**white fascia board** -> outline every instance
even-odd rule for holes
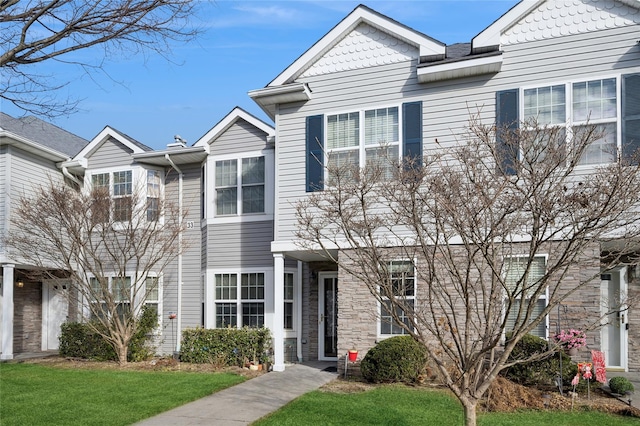
[[[501,34],[521,19],[546,0],[524,0],[517,4],[499,18],[492,24],[473,38],[472,41],[472,50],[480,48],[500,45],[500,40]]]
[[[267,134],[267,139],[272,139],[275,135],[275,129],[273,127],[239,107],[236,107],[230,112],[219,122],[196,142],[193,146],[196,147],[206,147],[208,148],[211,141],[216,139],[235,123],[238,119],[242,119]]]
[[[446,80],[479,75],[496,73],[500,71],[502,63],[502,55],[496,55],[487,57],[458,61],[444,64],[420,67],[417,70],[418,82],[423,83]]]
[[[307,85],[303,83],[295,83],[291,84],[287,84],[283,86],[269,87],[253,90],[248,92],[249,97],[253,99],[270,118],[275,119],[275,105],[280,104],[294,102],[306,101],[310,99],[310,92]]]
[[[88,145],[74,157],[74,161],[76,159],[85,158],[89,156],[89,154],[99,147],[102,143],[110,137],[118,141],[128,148],[132,150],[134,154],[139,153],[146,152],[138,146],[132,143],[127,139],[123,137],[116,131],[107,125],[98,135],[94,137]]]
[[[49,160],[58,162],[70,159],[67,155],[45,146],[12,132],[7,131],[3,129],[4,130],[0,130],[0,145],[6,144],[16,146],[30,153]]]
[[[346,17],[288,67],[272,81],[266,87],[280,86],[293,81],[311,63],[336,44],[361,22],[365,22],[385,32],[395,36],[410,44],[419,47],[420,56],[445,55],[445,44],[436,41],[389,18],[376,13],[364,6],[358,6],[353,12]]]

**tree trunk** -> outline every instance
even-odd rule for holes
[[[128,349],[127,345],[119,344],[117,345],[116,351],[118,358],[118,363],[121,365],[127,364]]]
[[[477,401],[475,400],[464,399],[462,402],[463,403],[465,420],[465,426],[476,426],[477,418],[476,409],[477,405]]]

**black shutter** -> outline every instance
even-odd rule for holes
[[[497,166],[500,172],[507,175],[516,175],[516,170],[515,166],[518,158],[519,148],[517,141],[512,132],[518,129],[519,125],[518,103],[519,89],[501,91],[496,93],[496,150],[498,163]]]
[[[403,117],[403,157],[415,161],[414,165],[418,167],[422,166],[423,145],[422,142],[422,104],[421,100],[416,102],[405,103],[402,105]]]
[[[628,164],[638,164],[640,152],[640,74],[629,74],[622,76],[622,85],[621,89],[622,97],[621,101],[622,111],[622,161]]]
[[[324,116],[322,115],[310,116],[306,118],[306,192],[312,192],[324,189],[323,181],[324,169],[323,128]]]

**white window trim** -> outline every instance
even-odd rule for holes
[[[390,144],[389,146],[398,146],[398,161],[403,158],[403,115],[402,104],[393,103],[395,104],[388,104],[368,106],[364,108],[354,108],[347,110],[334,111],[324,114],[323,125],[324,130],[323,135],[324,140],[322,145],[325,147],[324,158],[324,164],[329,165],[329,154],[332,152],[338,152],[354,150],[356,147],[328,149],[328,120],[329,116],[334,116],[342,114],[359,113],[359,143],[358,147],[359,165],[362,169],[366,163],[365,125],[365,112],[378,109],[398,108],[398,141]],[[327,169],[325,166],[324,175],[324,181],[328,182],[330,177]],[[381,145],[370,145],[368,147],[378,147]]]
[[[550,339],[549,338],[549,326],[550,316],[551,315],[547,314],[543,322],[545,326],[545,336],[541,337],[546,340]],[[511,259],[522,258],[528,259],[530,255],[522,254],[520,255],[515,255],[505,256],[503,259],[503,265],[505,265],[507,259]],[[547,286],[545,290],[544,294],[539,296],[538,300],[545,299],[545,307],[548,306],[549,294],[549,287]],[[548,262],[548,254],[535,254],[534,258],[540,257],[544,258],[545,274]],[[506,306],[504,303],[504,295],[503,297],[503,304],[502,308],[503,316],[503,320],[505,319],[506,311]],[[506,340],[506,333],[510,332],[505,328],[503,331],[503,341]],[[507,268],[503,268],[503,274],[506,274],[506,269]],[[505,283],[506,281],[506,275],[505,276]],[[519,297],[518,300],[522,300]]]
[[[202,221],[208,225],[231,223],[258,222],[259,221],[274,221],[274,202],[275,174],[275,153],[273,149],[262,149],[264,150],[249,151],[238,154],[211,155],[206,159],[205,175],[205,180],[206,188],[204,196],[205,200],[205,217]],[[217,215],[217,204],[215,174],[216,161],[232,160],[237,159],[238,169],[241,173],[241,167],[242,159],[260,157],[264,157],[265,165],[265,199],[264,212],[260,213],[239,213],[227,215]],[[237,192],[238,202],[238,211],[241,211],[241,190]],[[240,188],[241,184],[239,181],[236,187]]]
[[[415,310],[417,306],[418,279],[417,272],[417,259],[401,258],[389,260],[388,262],[410,262],[413,264],[414,272],[414,295],[406,298],[409,300],[413,300]],[[377,304],[377,339],[382,340],[392,337],[406,335],[406,333],[400,334],[383,334],[381,330],[382,328],[382,305],[379,301]],[[377,291],[380,292],[380,288],[378,287]],[[384,299],[388,300],[387,298]]]
[[[622,73],[616,74],[608,74],[585,76],[569,80],[559,80],[548,82],[539,82],[535,84],[526,85],[519,88],[519,101],[518,112],[522,122],[524,118],[524,94],[525,90],[561,85],[565,86],[565,124],[556,126],[566,128],[566,138],[567,146],[571,146],[572,131],[573,127],[584,125],[584,121],[573,122],[573,84],[599,80],[616,79],[616,148],[618,155],[622,150],[622,142],[621,138],[622,132],[622,115],[621,101],[622,93],[621,89],[622,79]],[[611,163],[596,163],[592,164],[577,164],[575,170],[586,170],[606,164],[613,164]],[[610,117],[609,119],[590,120],[589,125],[610,124],[614,122]]]
[[[250,268],[208,269],[206,273],[207,285],[207,291],[204,292],[210,296],[207,299],[205,308],[209,313],[204,322],[209,322],[210,328],[216,328],[216,305],[219,300],[222,303],[236,303],[237,309],[237,327],[242,328],[242,301],[246,299],[241,298],[241,274],[264,273],[264,299],[246,300],[250,303],[253,301],[264,304],[264,327],[269,327],[273,322],[273,307],[271,301],[273,298],[273,268],[256,268]],[[221,299],[221,300],[216,299],[216,274],[231,274],[237,276],[237,298],[232,300]]]
[[[297,269],[293,268],[285,268],[284,274],[289,274],[293,275],[293,295],[292,299],[284,299],[283,295],[283,304],[285,300],[291,302],[293,306],[292,313],[293,318],[292,321],[292,329],[284,329],[285,333],[285,337],[289,338],[293,338],[297,337],[298,323],[297,319],[298,317],[298,311],[300,308],[296,303],[298,295],[298,273]]]
[[[147,193],[148,184],[147,179],[147,171],[155,171],[159,173],[160,180],[159,199],[162,201],[165,195],[165,174],[163,169],[151,167],[131,166],[125,167],[97,168],[86,172],[84,180],[84,191],[92,191],[92,176],[102,174],[109,174],[109,195],[111,200],[121,197],[114,196],[114,191],[113,187],[114,183],[114,173],[121,172],[131,171],[132,175],[132,195],[139,195],[138,206],[135,208],[142,208],[146,203],[148,194]],[[161,214],[157,221],[164,224],[164,215]],[[109,215],[113,215],[113,211],[110,209]],[[145,221],[146,219],[146,208],[145,210]]]
[[[131,291],[133,292],[134,288],[139,288],[138,293],[146,294],[146,278],[158,278],[158,300],[152,302],[158,304],[158,324],[153,334],[161,334],[162,330],[163,296],[163,274],[149,273],[135,282],[131,274],[124,277],[131,279]],[[83,317],[88,319],[91,318],[91,312],[89,308],[89,304],[94,303],[103,303],[103,300],[92,301],[85,298],[84,302]],[[130,300],[125,302],[133,305],[137,315],[140,313],[142,308],[147,302],[146,297],[144,302],[139,302],[130,295]],[[112,273],[104,276],[108,279],[109,291],[113,292],[113,281],[118,278],[118,274]],[[96,277],[92,274],[88,274],[87,277],[89,281],[87,285],[91,286],[90,280]]]

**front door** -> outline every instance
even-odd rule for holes
[[[67,320],[68,312],[68,302],[67,295],[69,285],[58,281],[45,281],[42,285],[43,290],[42,294],[43,298],[42,305],[43,312],[42,333],[42,351],[59,349],[59,339],[62,324]]]
[[[602,349],[605,356],[605,362],[607,369],[625,371],[627,366],[627,344],[628,310],[624,301],[626,297],[627,289],[627,267],[623,267],[612,270],[603,275],[603,279],[601,283],[601,289],[603,313],[603,325],[601,332]]]
[[[319,289],[318,324],[319,324],[318,337],[319,351],[318,360],[337,360],[337,311],[338,307],[337,300],[337,296],[338,276],[334,271],[329,273],[319,273]]]

